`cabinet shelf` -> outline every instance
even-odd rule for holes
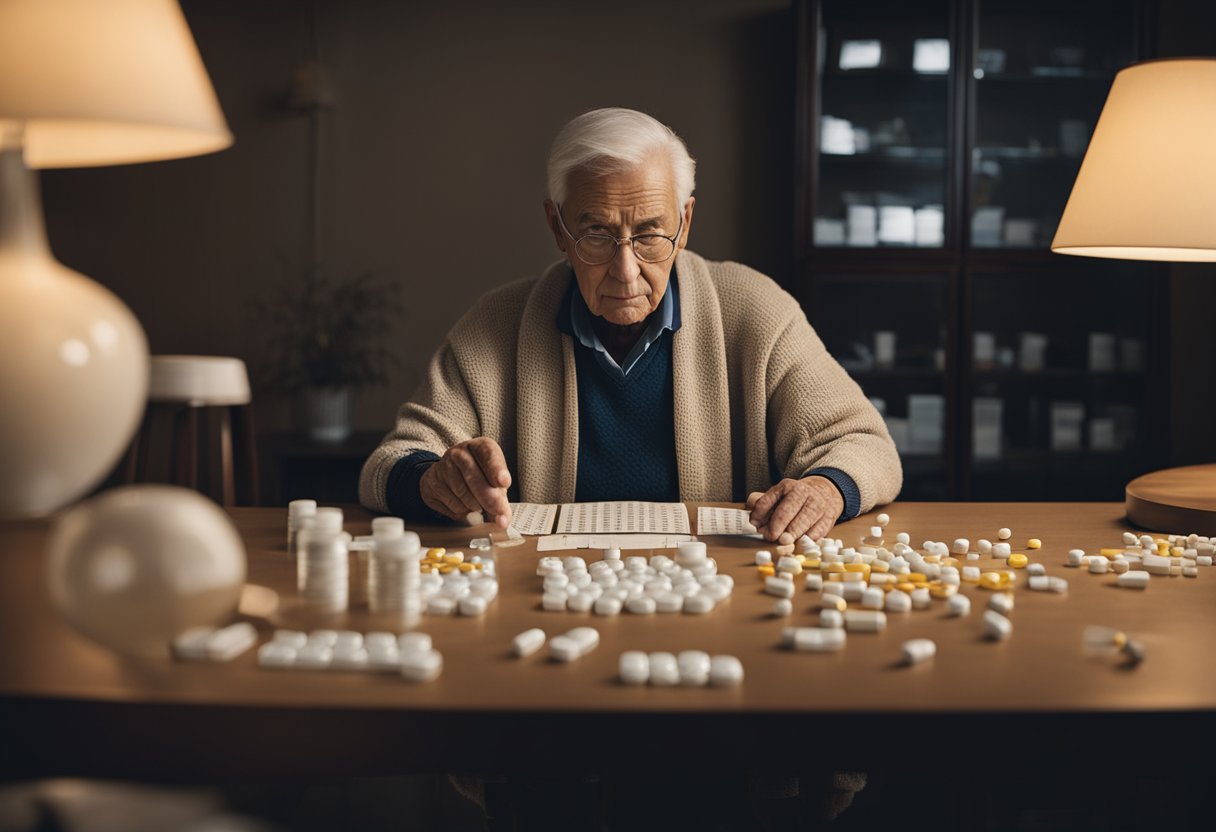
[[[893,162],[928,163],[939,166],[947,159],[945,148],[892,146],[853,154],[821,153],[820,159],[825,162],[846,164],[851,163],[889,163]]]

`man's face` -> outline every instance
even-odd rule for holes
[[[555,204],[547,200],[545,206],[547,217],[560,249],[566,253],[574,271],[580,291],[591,313],[617,325],[638,324],[657,308],[664,295],[676,255],[685,246],[691,221],[694,200],[690,199],[684,209],[683,229],[671,256],[662,262],[649,263],[638,260],[629,244],[619,245],[609,262],[599,265],[587,265],[574,250],[574,241],[588,233],[607,234],[619,239],[647,233],[673,237],[681,225],[669,162],[660,156],[653,156],[634,169],[599,176],[578,170],[569,178],[567,199],[561,206],[562,218],[571,236],[566,235],[558,222]]]

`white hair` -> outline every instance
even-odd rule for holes
[[[550,151],[547,167],[548,193],[552,201],[561,205],[568,195],[568,180],[574,171],[586,171],[600,175],[630,170],[640,165],[651,155],[657,153],[665,154],[670,163],[679,212],[691,197],[695,187],[695,161],[690,155],[684,142],[668,127],[645,113],[625,108],[601,108],[584,113],[569,121],[557,134]]]

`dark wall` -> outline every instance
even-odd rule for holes
[[[559,2],[384,2],[373,0],[323,0],[315,6],[320,59],[332,71],[337,103],[323,118],[321,133],[321,251],[326,271],[342,277],[370,269],[403,285],[408,309],[393,339],[404,362],[387,388],[367,391],[360,399],[356,420],[363,426],[386,429],[446,331],[476,296],[497,284],[536,273],[560,256],[543,222],[544,163],[553,134],[569,118],[595,106],[629,106],[648,111],[683,135],[698,163],[697,205],[690,247],[711,258],[743,260],[784,280],[791,252],[793,33],[785,0],[709,0],[657,3],[626,0],[608,6]],[[237,142],[214,156],[141,166],[47,173],[43,178],[51,241],[60,259],[111,287],[145,323],[153,353],[234,354],[257,364],[262,334],[245,312],[250,300],[277,279],[302,274],[308,262],[308,117],[283,106],[293,66],[310,55],[313,3],[288,0],[187,0],[185,10]],[[263,424],[288,424],[286,407],[264,410]]]
[[[789,277],[792,189],[793,29],[786,0],[620,1],[609,6],[561,2],[381,2],[377,0],[322,0],[315,4],[319,57],[333,72],[338,105],[323,117],[321,153],[321,251],[327,272],[340,276],[370,270],[403,286],[409,308],[393,339],[403,363],[388,386],[363,393],[356,415],[361,426],[385,429],[448,327],[479,293],[499,283],[535,273],[558,256],[541,220],[545,158],[552,135],[569,117],[594,106],[625,105],[649,111],[683,135],[698,161],[697,209],[690,247],[709,257],[743,260],[783,280]],[[314,3],[297,0],[186,0],[184,7],[237,142],[231,149],[208,157],[148,165],[46,173],[44,183],[50,237],[59,258],[117,291],[143,321],[155,353],[235,354],[257,366],[262,336],[247,304],[275,281],[302,275],[308,260],[308,119],[282,104],[293,68],[311,54]],[[1172,447],[1176,463],[1216,460],[1216,433],[1209,427],[1216,397],[1216,340],[1209,313],[1216,305],[1216,273],[1208,266],[1173,268],[1171,341],[1174,389]],[[1161,0],[1156,41],[1160,55],[1211,54],[1216,47],[1216,4],[1207,0]],[[288,425],[288,408],[260,395],[264,425]]]

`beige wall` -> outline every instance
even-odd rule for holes
[[[784,0],[722,0],[659,3],[624,0],[607,6],[561,2],[383,2],[379,0],[325,0],[319,4],[321,58],[333,71],[338,101],[323,123],[323,256],[331,274],[349,275],[370,269],[403,285],[409,311],[392,338],[404,362],[390,386],[363,394],[356,413],[359,425],[385,429],[449,326],[478,294],[499,283],[536,273],[558,256],[543,222],[544,162],[551,137],[565,120],[593,106],[624,105],[649,111],[682,133],[699,163],[698,202],[690,247],[710,257],[743,259],[783,279],[790,251],[790,193],[793,32]],[[309,53],[309,3],[294,0],[194,0],[183,5],[237,141],[232,149],[210,157],[144,166],[47,173],[43,179],[52,244],[61,259],[114,289],[134,310],[148,331],[153,352],[236,354],[256,363],[260,341],[256,323],[244,313],[251,297],[279,278],[301,272],[307,260],[307,119],[280,105],[293,65]],[[287,423],[285,407],[263,409],[263,424]]]

